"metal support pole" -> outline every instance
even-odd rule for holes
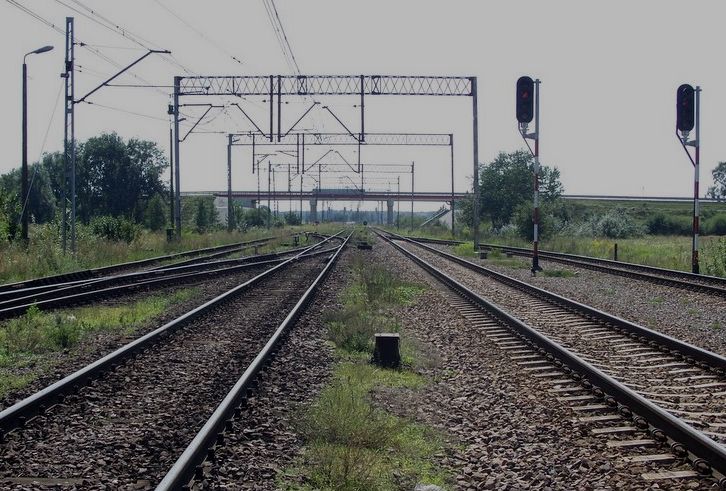
[[[228,210],[227,217],[227,228],[230,233],[234,229],[234,214],[232,198],[232,145],[233,135],[228,133],[227,156],[227,197],[228,201],[227,206]]]
[[[478,133],[478,106],[477,83],[477,77],[471,77],[471,89],[472,99],[473,121],[472,127],[473,135],[473,190],[474,194],[473,213],[473,222],[474,250],[478,252],[480,243],[479,230],[479,214],[480,200],[479,177],[479,159],[478,152],[479,148]]]
[[[282,105],[282,84],[281,77],[279,74],[277,77],[277,105],[278,109],[277,114],[277,141],[280,142],[282,136],[281,127],[282,115],[281,117]]]
[[[413,231],[414,207],[414,192],[415,170],[415,162],[412,162],[411,169],[412,180],[411,187],[411,203],[410,226],[410,231]]]
[[[365,79],[364,75],[360,75],[360,107],[361,127],[361,131],[360,135],[359,142],[365,142],[365,124],[364,111],[365,105],[364,101],[365,85]],[[359,168],[360,166],[360,144],[359,146]]]
[[[71,132],[70,129],[74,116],[74,95],[72,82],[72,78],[74,59],[74,21],[73,17],[66,17],[65,56],[65,72],[61,75],[65,80],[64,109],[64,180],[62,190],[62,248],[65,255],[67,251],[68,215],[67,213],[68,203],[69,181],[71,161],[71,149],[73,142],[69,140]]]
[[[181,208],[180,181],[180,147],[179,108],[180,76],[174,76],[174,82],[173,105],[174,131],[174,160],[175,198],[175,207],[174,211],[175,215],[174,225],[176,230],[176,235],[177,239],[181,239],[182,231]]]
[[[24,60],[22,67],[22,159],[21,182],[21,237],[24,245],[28,245],[28,192],[29,194],[28,185],[27,136],[27,65]]]
[[[451,226],[452,237],[455,237],[455,205],[454,164],[454,139],[453,134],[449,134],[450,144],[450,150],[451,172],[451,202],[450,206],[452,223]]]
[[[302,225],[303,221],[303,174],[301,173],[299,174],[300,178],[300,207],[299,211],[300,215],[300,222]]]
[[[699,259],[699,223],[700,219],[699,198],[700,162],[700,96],[701,90],[700,86],[696,86],[695,93],[695,146],[694,169],[694,190],[693,223],[692,256],[692,272],[696,274],[700,274]]]
[[[538,250],[540,217],[539,198],[539,183],[540,165],[539,161],[540,119],[540,87],[541,81],[537,78],[534,83],[535,85],[535,132],[534,141],[533,198],[533,245],[532,268],[531,270],[533,275],[540,271]]]
[[[271,201],[270,197],[271,193],[271,163],[268,163],[268,188],[267,192],[268,196],[267,205],[268,208],[267,213],[267,228],[269,229],[271,226]]]
[[[170,167],[169,165],[170,173],[170,203],[169,201],[170,209],[170,226],[174,226],[175,212],[174,200],[175,196],[174,189],[175,189],[174,182],[174,156],[173,133],[173,128],[170,124],[169,133],[169,153],[170,161],[169,159]],[[172,109],[172,115],[173,113],[173,107]]]
[[[397,193],[398,197],[397,202],[397,212],[396,227],[398,231],[400,228],[400,200],[401,202],[400,195],[400,176],[397,176]]]
[[[269,136],[269,141],[272,142],[274,141],[274,133],[273,135],[274,127],[274,80],[273,75],[269,75],[269,87],[270,91],[269,93],[270,97],[269,104],[270,131]]]

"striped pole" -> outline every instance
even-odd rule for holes
[[[539,89],[541,81],[538,79],[535,80],[535,120],[534,143],[534,167],[533,171],[534,175],[533,191],[533,241],[532,270],[533,275],[540,270],[538,252],[540,214],[539,211],[539,176],[540,172],[539,153],[539,140],[540,136],[539,121]]]
[[[699,228],[699,218],[700,213],[699,204],[699,189],[700,167],[700,99],[701,87],[697,86],[695,92],[695,147],[694,170],[694,191],[693,224],[692,259],[692,272],[696,274],[700,273],[698,250]]]

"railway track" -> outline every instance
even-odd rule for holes
[[[636,279],[662,285],[719,296],[726,297],[726,278],[691,273],[683,271],[661,268],[638,264],[551,251],[539,251],[540,259],[592,270]],[[513,255],[523,257],[531,257],[533,253],[530,249],[492,244],[480,244],[481,251],[500,251],[508,255]],[[458,245],[464,243],[463,241],[410,237],[406,237],[418,242],[442,245]]]
[[[726,359],[720,356],[545,291],[421,243],[391,233],[390,243],[463,298],[458,304],[461,312],[521,368],[547,385],[547,394],[570,406],[579,421],[594,426],[592,432],[607,439],[607,446],[623,450],[623,458],[635,466],[647,466],[649,471],[642,474],[648,480],[688,478],[717,484],[721,489],[726,489]]]
[[[75,281],[47,286],[36,287],[0,292],[0,320],[24,314],[30,306],[35,306],[43,310],[54,308],[68,307],[81,304],[101,298],[107,298],[145,289],[155,288],[171,285],[187,284],[232,274],[245,270],[258,268],[273,263],[283,261],[286,256],[294,255],[306,248],[302,247],[279,252],[247,256],[235,259],[213,260],[198,258],[178,264],[130,273],[106,276],[96,279]],[[235,250],[215,253],[215,257],[220,254],[228,255],[240,251]]]
[[[78,284],[116,274],[125,271],[132,271],[146,268],[155,265],[188,257],[193,257],[186,261],[174,263],[178,266],[192,264],[217,258],[270,242],[272,238],[268,237],[260,239],[181,252],[152,258],[116,264],[108,266],[83,270],[10,283],[0,284],[0,293],[35,291],[39,292],[51,289],[58,285]]]
[[[330,270],[346,243],[346,239],[333,250],[312,251],[321,243],[310,247],[199,307],[1,412],[0,420],[3,442],[0,446],[0,482],[10,488],[25,489],[29,486],[124,487],[138,489],[152,487],[168,474],[177,482],[192,476],[199,462],[207,456],[210,443],[220,442],[219,432],[232,426],[231,418],[265,364],[270,362],[288,332]],[[167,489],[179,489],[176,483]]]

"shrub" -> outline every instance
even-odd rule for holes
[[[90,224],[93,235],[113,241],[131,243],[137,237],[140,232],[139,227],[130,220],[123,217],[102,216],[93,219]]]
[[[705,221],[703,225],[702,232],[707,235],[726,235],[726,214],[717,214]]]
[[[722,237],[717,240],[708,241],[704,243],[702,258],[703,269],[702,273],[708,275],[726,277],[726,237]]]
[[[159,194],[155,194],[149,201],[144,212],[144,219],[146,227],[153,231],[158,231],[163,229],[166,224],[166,207],[163,199]]]
[[[650,234],[657,235],[690,235],[692,228],[691,220],[687,217],[683,217],[667,215],[663,213],[658,213],[649,219],[647,223],[647,229]]]

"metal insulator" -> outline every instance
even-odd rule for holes
[[[553,361],[555,359],[553,355],[551,353],[547,353],[546,356],[545,356],[548,361]]]
[[[593,385],[592,384],[588,379],[584,378],[581,382],[582,386],[587,389],[592,389]]]
[[[623,416],[627,418],[633,417],[632,416],[632,412],[628,406],[620,406],[619,409],[619,413]]]
[[[617,402],[614,397],[610,396],[606,396],[604,400],[604,401],[606,404],[607,405],[614,408],[617,407]]]
[[[671,445],[671,451],[677,456],[682,458],[687,456],[688,454],[687,450],[685,446],[679,443],[676,442]]]
[[[682,354],[677,350],[671,350],[670,353],[673,356],[680,359],[682,356]]]
[[[572,378],[577,381],[581,380],[583,375],[578,372],[574,372],[574,370],[571,374]]]
[[[568,366],[563,366],[562,369],[563,372],[568,375],[572,373],[572,369]]]
[[[637,415],[634,419],[634,423],[639,429],[643,430],[648,428],[649,426],[648,422],[643,418]]]
[[[653,428],[650,433],[652,437],[656,440],[660,442],[664,442],[667,441],[667,437],[665,433],[661,429]]]
[[[555,359],[553,363],[556,367],[560,368],[564,365],[562,361],[558,359]]]
[[[595,396],[599,398],[604,397],[605,395],[604,391],[599,387],[595,386],[593,386],[592,391]]]
[[[686,358],[685,356],[685,361],[690,364],[694,364],[695,362],[695,361],[692,357],[688,356]]]
[[[719,479],[718,484],[720,490],[722,491],[726,491],[726,477],[722,477],[724,478]]]
[[[692,465],[695,470],[700,474],[705,475],[710,475],[712,472],[711,465],[704,459],[698,458],[693,461]]]

